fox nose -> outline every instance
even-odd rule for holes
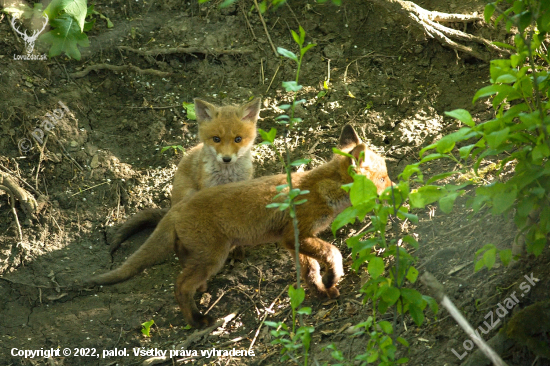
[[[230,163],[232,159],[231,157],[223,157],[222,159],[224,163]]]

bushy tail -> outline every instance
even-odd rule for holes
[[[111,254],[115,252],[125,240],[135,233],[146,227],[154,227],[158,224],[168,211],[168,207],[163,209],[148,209],[138,212],[127,220],[117,231],[110,242],[110,252]]]
[[[176,237],[175,228],[170,217],[165,217],[159,224],[152,234],[138,250],[133,254],[118,268],[104,274],[96,276],[84,282],[84,286],[109,285],[125,281],[151,266],[161,263],[169,257],[174,252]]]

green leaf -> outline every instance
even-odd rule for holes
[[[300,90],[301,90],[302,86],[297,84],[297,82],[295,81],[284,81],[286,82],[282,82],[282,86],[284,87],[287,92],[292,92],[290,91],[296,92]]]
[[[44,34],[39,37],[40,40],[51,45],[48,56],[53,57],[60,55],[64,51],[67,56],[80,61],[81,55],[77,46],[84,47],[89,47],[89,41],[87,35],[81,31],[77,23],[73,17],[67,14],[63,14],[63,15],[50,21],[50,25],[55,28]]]
[[[494,266],[495,262],[496,254],[496,248],[492,248],[494,249],[487,250],[483,255],[483,260],[488,269],[490,269]]]
[[[298,314],[301,314],[310,315],[312,311],[311,307],[304,307],[299,309],[295,312]]]
[[[300,46],[302,45],[302,41],[301,43],[300,38],[297,33],[293,30],[291,30],[291,33],[293,38],[296,43]]]
[[[301,51],[300,50],[302,56],[310,49],[313,47],[317,46],[316,45],[315,43],[309,43],[309,44],[302,48]]]
[[[228,7],[237,1],[238,0],[224,0],[219,6],[220,10],[221,9]],[[204,2],[208,1],[210,0],[201,0]]]
[[[515,201],[518,192],[514,189],[513,191],[500,193],[493,197],[493,206],[492,213],[496,215],[501,214],[505,212],[512,207]]]
[[[391,306],[392,305],[396,303],[400,296],[400,292],[398,288],[391,286],[384,286],[385,288],[381,295],[382,299]]]
[[[486,5],[484,11],[484,18],[487,24],[488,23],[489,23],[491,18],[493,14],[496,9],[494,3],[490,3]]]
[[[457,197],[461,195],[461,192],[453,192],[441,198],[440,197],[439,203],[441,210],[445,213],[450,213],[452,210],[455,201]]]
[[[87,7],[86,0],[52,0],[43,12],[48,15],[50,22],[59,17],[63,13],[73,17],[76,22],[81,33],[84,29],[85,18],[87,13]]]
[[[293,309],[297,309],[300,304],[304,301],[305,297],[305,290],[301,287],[297,289],[296,290],[292,284],[289,288],[288,292],[290,299],[291,305]]]
[[[296,160],[290,163],[292,164],[289,165],[294,166],[298,166],[308,164],[311,160],[312,159],[304,158],[302,159]]]
[[[498,130],[487,135],[486,138],[487,142],[489,146],[490,147],[494,149],[498,148],[500,145],[508,139],[510,131],[510,127],[507,127],[500,130]]]
[[[413,304],[409,304],[409,313],[416,324],[418,326],[419,326],[423,323],[424,317],[423,311],[417,306]]]
[[[149,337],[150,337],[150,329],[153,324],[154,324],[154,320],[150,320],[150,321],[142,323],[142,327],[141,331],[144,336]]]
[[[502,250],[499,252],[499,256],[504,266],[508,266],[512,258],[512,253],[511,249],[504,249],[506,250]]]
[[[504,75],[500,75],[495,81],[495,82],[500,83],[512,83],[516,81],[517,80],[516,76],[509,74],[502,74]]]
[[[459,120],[465,124],[471,127],[475,127],[475,123],[472,118],[470,114],[467,110],[463,109],[457,109],[449,112],[445,112],[445,115],[455,118]]]
[[[533,163],[538,164],[542,163],[543,159],[549,156],[550,156],[550,149],[547,144],[543,141],[541,143],[536,146],[535,147],[532,151],[532,155]]]
[[[431,310],[434,314],[437,314],[438,312],[438,305],[437,301],[433,298],[429,296],[425,295],[422,295],[423,300],[426,301]]]
[[[368,271],[371,277],[374,279],[378,278],[384,271],[385,268],[383,259],[379,257],[374,257],[369,261],[368,266]]]
[[[298,59],[296,55],[290,51],[285,49],[281,47],[278,47],[277,50],[278,53],[285,57],[295,61],[298,62]]]
[[[411,266],[408,271],[406,277],[409,282],[414,283],[415,283],[419,273],[417,269],[416,268]]]
[[[477,272],[483,268],[484,264],[484,262],[482,258],[481,260],[480,260],[476,262],[475,263],[474,272]]]
[[[355,206],[378,197],[377,193],[377,189],[373,182],[369,179],[362,175],[355,175],[353,184],[350,191],[350,197],[351,203]]]
[[[498,47],[499,47],[512,50],[515,51],[516,49],[515,47],[506,43],[494,41],[491,43]]]
[[[460,173],[457,171],[450,171],[452,172],[447,172],[439,174],[436,175],[430,178],[426,183],[429,184],[436,181],[449,177],[457,173]]]
[[[397,341],[403,345],[408,348],[409,346],[409,342],[405,340],[405,339],[401,337],[397,337]]]
[[[305,40],[305,31],[301,25],[299,25],[299,34],[300,32],[299,40],[300,42],[299,41],[300,46],[302,46]]]
[[[441,187],[430,185],[425,186],[421,187],[417,190],[412,192],[409,196],[412,208],[422,208],[429,204],[434,202],[438,200],[442,197],[444,193]]]
[[[270,143],[273,143],[276,135],[277,130],[275,128],[271,128],[269,132],[267,132],[261,129],[257,129],[260,134],[263,140],[264,140]]]
[[[196,120],[195,107],[194,103],[190,103],[184,102],[182,103],[182,107],[186,110],[187,118],[190,120]]]
[[[393,334],[393,328],[391,323],[387,321],[381,321],[376,324],[381,328],[384,333],[389,334]]]
[[[350,223],[354,223],[356,219],[357,215],[357,212],[355,207],[351,206],[349,207],[348,207],[337,216],[333,221],[331,227],[333,235],[336,236],[336,231],[342,227]]]

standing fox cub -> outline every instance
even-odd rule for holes
[[[232,247],[255,245],[277,241],[294,254],[294,237],[292,221],[287,211],[266,208],[276,194],[276,186],[286,183],[286,174],[280,174],[203,189],[188,199],[173,206],[160,222],[150,237],[121,267],[88,280],[87,285],[106,285],[125,281],[148,267],[161,261],[175,251],[183,270],[176,280],[175,295],[186,322],[196,327],[213,324],[212,318],[199,312],[193,299],[196,289],[205,290],[208,279],[221,269]],[[310,171],[292,174],[293,187],[309,191],[306,202],[296,207],[296,214],[299,220],[300,260],[304,281],[318,294],[333,298],[340,296],[336,285],[344,273],[341,254],[336,247],[316,237],[318,233],[326,229],[337,215],[350,205],[349,194],[340,187],[353,181],[347,169],[351,166],[357,174],[362,174],[373,181],[379,193],[392,184],[388,176],[384,159],[370,150],[362,143],[352,127],[346,124],[340,138],[340,148],[354,157],[357,163],[349,157],[335,155],[331,161]],[[320,276],[320,263],[325,269],[324,277]]]
[[[251,149],[257,134],[256,124],[259,117],[261,99],[257,98],[241,106],[227,106],[219,107],[198,99],[194,100],[196,114],[198,125],[198,136],[201,143],[189,150],[188,154],[181,159],[174,177],[171,201],[171,206],[175,206],[179,202],[204,188],[245,180],[252,178],[253,172]],[[119,228],[111,240],[110,249],[112,254],[126,239],[145,226],[156,226],[169,209],[147,209],[134,215]]]

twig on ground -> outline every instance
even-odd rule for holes
[[[288,289],[288,284],[277,296],[272,302],[270,306],[265,311],[264,316],[260,324],[250,345],[248,350],[249,352],[251,351],[253,346],[266,319],[268,315],[272,309],[275,303],[284,292]]]
[[[141,107],[129,106],[126,108],[135,109],[164,109],[177,108],[181,106],[179,105],[173,105],[171,106],[161,106],[157,107],[151,106],[143,106]]]
[[[168,77],[174,75],[173,73],[164,72],[152,69],[142,69],[136,66],[130,65],[126,65],[120,66],[105,64],[94,64],[96,65],[91,65],[85,68],[84,70],[70,74],[71,77],[76,78],[80,78],[85,76],[92,71],[99,70],[108,70],[117,72],[121,72],[130,70],[140,74],[147,74],[156,76],[161,77]]]
[[[135,49],[131,47],[125,46],[119,46],[119,50],[124,50],[136,53],[142,55],[147,56],[151,56],[173,54],[196,54],[194,53],[217,56],[222,55],[233,55],[250,54],[254,51],[250,49],[217,49],[213,48],[211,49],[199,47],[185,47],[165,48],[161,48],[146,50]]]
[[[277,75],[280,68],[282,64],[282,61],[281,61],[278,66],[274,74],[268,87],[266,91],[266,93],[269,91],[272,84],[274,80]]]
[[[476,335],[474,330],[468,322],[444,292],[444,288],[431,273],[425,272],[421,277],[422,283],[428,287],[432,292],[436,300],[446,309],[459,325],[473,341],[485,355],[488,358],[497,366],[506,366],[506,364],[494,350],[480,337]]]
[[[274,53],[277,58],[279,57],[279,55],[272,41],[267,28],[266,24],[264,20],[258,4],[257,0],[254,0],[254,4],[264,28],[266,35]]]
[[[69,159],[74,163],[75,163],[78,168],[82,171],[84,170],[77,161],[73,158],[69,154],[66,150],[62,143],[56,137],[56,140],[63,151],[63,155]]]
[[[251,34],[252,34],[253,40],[257,40],[256,36],[255,35],[254,31],[249,21],[247,15],[246,17],[246,12],[244,10],[242,6],[240,6],[241,12],[242,12],[246,22],[249,30],[250,30]]]
[[[80,194],[86,191],[97,187],[105,184],[106,184],[110,183],[106,181],[88,188],[81,190],[78,192],[71,195],[70,197],[72,197],[76,195]]]

